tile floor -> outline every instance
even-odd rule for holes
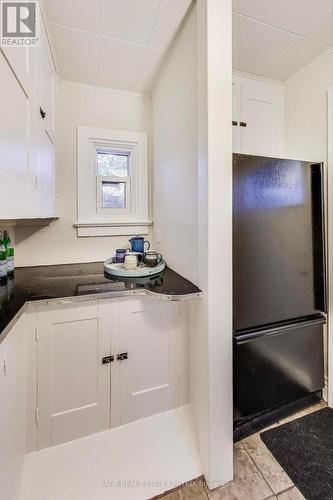
[[[291,480],[260,439],[259,432],[235,444],[234,461],[234,481],[220,488],[210,491],[205,483],[203,478],[200,478],[190,484],[185,485],[158,498],[165,500],[264,500],[268,499],[283,500],[300,500],[305,498],[293,484]],[[320,402],[287,418],[281,420],[270,427],[276,426],[320,409],[327,404],[324,402]]]

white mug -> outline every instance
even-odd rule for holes
[[[137,255],[133,254],[128,254],[125,256],[124,265],[125,269],[127,270],[131,270],[136,268],[138,264],[138,260]]]

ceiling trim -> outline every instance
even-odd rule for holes
[[[155,51],[161,53],[161,54],[165,52],[165,51],[146,44],[143,44],[124,39],[120,38],[114,37],[93,31],[87,30],[82,29],[68,25],[59,23],[57,23],[50,21],[49,24],[51,25],[60,27],[69,30],[71,30],[83,33],[87,33],[91,35],[95,35],[96,37],[109,39],[135,46],[140,47],[147,48]]]
[[[326,52],[315,59],[312,60],[312,61],[302,68],[297,72],[289,77],[285,82],[287,84],[291,82],[303,73],[319,62],[324,59],[330,55],[333,57],[333,47],[330,48],[330,49],[326,51]]]
[[[151,99],[151,94],[147,93],[140,92],[128,90],[119,89],[110,87],[106,87],[79,82],[62,79],[60,81],[60,85],[76,87],[82,88],[90,90],[113,93],[134,97],[146,99]]]
[[[271,83],[276,84],[281,86],[285,86],[284,85],[286,81],[285,80],[277,79],[260,75],[252,73],[241,71],[242,70],[233,69],[232,71],[235,76],[248,78],[253,80],[266,82],[267,83]]]
[[[238,12],[234,10],[233,13],[241,17],[262,25],[294,36],[310,42],[315,43],[324,47],[331,48],[331,45],[324,43],[318,41],[312,38],[297,33],[274,25],[269,23],[264,22],[250,16],[245,15]]]

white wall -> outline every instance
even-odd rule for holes
[[[197,281],[197,139],[197,108],[196,23],[196,10],[193,9],[165,61],[153,90],[153,132],[154,154],[154,229],[153,233],[156,246],[165,257],[169,266],[193,282]]]
[[[70,84],[64,82],[60,84],[57,105],[57,113],[56,128],[57,132],[56,155],[56,212],[60,219],[52,225],[44,228],[35,228],[24,227],[16,228],[16,266],[26,266],[99,261],[103,261],[110,256],[115,249],[127,245],[128,237],[77,238],[76,230],[73,226],[77,219],[76,176],[76,129],[77,125],[109,128],[130,131],[147,132],[151,144],[151,98],[124,92],[124,93]]]
[[[184,23],[162,68],[153,93],[154,159],[154,238],[170,266],[199,285],[204,293],[203,299],[192,303],[190,309],[191,404],[194,411],[197,426],[201,461],[204,474],[211,487],[216,487],[232,479],[232,457],[233,453],[232,430],[232,287],[231,283],[232,211],[231,199],[232,131],[231,0],[198,0]]]
[[[285,149],[286,157],[301,159],[312,161],[325,161],[327,158],[327,89],[333,85],[333,52],[315,61],[287,81],[285,87]]]
[[[205,294],[199,305],[192,303],[190,332],[192,336],[191,365],[191,401],[196,409],[203,469],[210,488],[216,487],[233,479],[233,419],[232,386],[232,35],[232,0],[198,0],[198,189],[198,284]]]

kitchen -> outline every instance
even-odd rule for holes
[[[1,408],[0,484],[6,499],[151,498],[203,475],[209,487],[198,485],[199,494],[225,495],[223,485],[232,480],[235,454],[235,485],[239,480],[237,457],[248,460],[249,453],[233,446],[232,355],[233,310],[232,301],[232,153],[302,160],[315,165],[324,162],[324,176],[332,177],[327,161],[332,156],[330,107],[326,91],[333,86],[331,0],[300,2],[279,2],[280,8],[251,1],[146,1],[56,2],[48,0],[36,5],[40,40],[36,48],[1,46],[1,108],[5,117],[0,128],[1,152],[1,228],[9,231],[15,252],[15,278],[8,281],[1,308],[0,393],[7,404]],[[138,234],[168,263],[165,271],[154,280],[109,278],[102,265],[120,249],[128,249]],[[282,490],[268,488],[261,473],[253,473],[255,488],[246,498],[264,498],[280,494]],[[98,163],[110,161],[128,161],[122,176]],[[326,365],[323,399],[331,405],[333,386]],[[122,207],[107,204],[110,194],[124,192]],[[330,198],[328,193],[327,253],[330,264]],[[322,363],[329,358],[325,339]],[[332,267],[328,264],[328,283]]]

